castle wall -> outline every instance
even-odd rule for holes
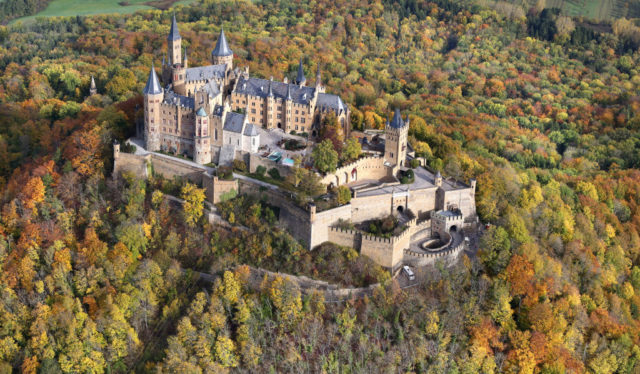
[[[369,179],[376,180],[391,176],[389,168],[386,167],[382,158],[370,156],[362,158],[342,167],[338,168],[335,172],[328,174],[322,178],[321,183],[328,185],[332,184],[336,186],[361,180]]]
[[[465,188],[461,189],[448,191],[442,191],[442,206],[437,208],[440,209],[447,210],[451,207],[457,207],[462,212],[463,216],[468,217],[474,216],[476,214],[475,207],[475,194],[473,188]]]
[[[360,247],[361,241],[361,235],[358,231],[347,229],[343,229],[335,227],[329,227],[328,237],[328,241],[332,242],[339,245],[357,249]]]
[[[347,220],[351,220],[351,208],[350,203],[342,206],[313,214],[313,210],[311,216],[311,226],[309,247],[312,248],[324,242],[329,240],[329,226],[336,224],[340,219]],[[299,224],[298,222],[293,224]]]
[[[231,196],[238,192],[238,180],[221,180],[216,177],[210,177],[208,174],[203,180],[203,187],[205,188],[205,192],[207,196],[207,200],[215,204],[222,201],[226,200],[224,196]]]
[[[434,188],[415,190],[411,190],[408,200],[408,208],[415,214],[420,217],[432,211],[436,208],[436,193],[437,187],[432,187]]]
[[[352,207],[352,215],[351,220],[354,222],[360,222],[372,219],[382,218],[392,214],[392,194],[382,194],[380,195],[361,197],[359,196],[352,198],[350,203]]]
[[[125,172],[131,173],[137,176],[143,176],[144,178],[148,177],[147,163],[150,162],[150,155],[145,156],[141,156],[128,153],[123,153],[119,152],[119,146],[117,146],[118,151],[114,151],[114,166],[113,175],[117,176]]]

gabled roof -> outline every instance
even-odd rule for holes
[[[163,90],[160,84],[159,80],[155,71],[153,63],[152,64],[151,71],[150,71],[148,79],[144,89],[143,88],[143,93],[144,95],[153,94],[159,94],[163,92]]]
[[[233,54],[232,50],[229,47],[224,33],[224,29],[222,28],[214,50],[212,52],[212,56],[222,57],[224,56],[228,56]]]
[[[197,112],[196,115],[198,116],[205,117],[207,116],[206,109],[205,111],[204,107],[200,107]]]
[[[219,86],[215,81],[211,80],[203,86],[202,87],[203,90],[212,98],[216,97],[220,92],[220,90]]]
[[[237,133],[241,133],[242,132],[245,115],[240,113],[232,112],[228,112],[226,116],[224,125],[223,130]]]
[[[243,135],[248,136],[257,136],[258,134],[258,132],[255,125],[248,123],[246,127],[245,128]]]
[[[343,111],[347,109],[340,97],[336,95],[323,93],[319,93],[317,100],[317,106],[321,108],[332,109],[338,111]]]
[[[306,82],[306,78],[304,74],[303,66],[302,61],[302,57],[299,62],[298,70],[297,73],[296,82],[298,85],[302,84]]]
[[[177,40],[181,39],[181,36],[179,32],[176,19],[174,13],[172,20],[172,22],[170,30],[168,36],[168,40],[171,41]]]
[[[404,121],[403,120],[399,109],[397,107],[395,110],[394,116],[392,120],[389,125],[390,125],[390,127],[398,129],[404,127],[405,125]]]

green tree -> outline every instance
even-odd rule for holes
[[[361,144],[359,142],[355,137],[352,137],[347,140],[342,152],[342,160],[347,162],[355,160],[359,158],[362,152]]]
[[[335,150],[333,145],[331,141],[326,139],[315,147],[312,153],[315,168],[324,173],[331,172],[335,171],[337,166],[338,160],[338,154]]]
[[[507,265],[511,256],[511,244],[508,233],[503,227],[497,226],[492,226],[481,238],[479,256],[480,258],[487,268],[489,273],[493,275],[499,274]]]
[[[336,190],[336,195],[337,203],[340,205],[344,205],[350,202],[351,198],[351,192],[349,188],[343,185],[339,186]]]

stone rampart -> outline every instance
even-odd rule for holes
[[[205,168],[190,165],[179,160],[172,159],[170,156],[164,156],[152,153],[144,155],[138,155],[119,152],[119,145],[114,145],[114,170],[113,175],[117,176],[124,172],[129,172],[135,175],[147,179],[151,171],[166,178],[171,179],[177,176],[188,180],[193,183],[203,187],[208,201],[214,204],[219,202],[223,199],[225,194],[229,195],[238,190],[238,180],[233,180],[229,181],[221,180],[207,172]]]
[[[367,156],[359,159],[351,163],[339,168],[334,172],[326,175],[321,179],[321,183],[328,185],[332,185],[337,186],[357,181],[357,180],[372,179],[378,180],[393,175],[390,173],[391,169],[384,165],[384,158],[373,156]]]
[[[424,266],[432,264],[439,260],[445,261],[449,265],[454,264],[459,258],[460,254],[464,252],[464,242],[460,243],[443,251],[437,252],[418,252],[408,249],[404,250],[403,263],[413,266]]]

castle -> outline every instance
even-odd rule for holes
[[[295,81],[289,84],[286,78],[281,82],[250,77],[248,69],[233,68],[233,52],[229,47],[223,28],[211,55],[212,66],[189,67],[187,51],[182,49],[182,40],[174,14],[168,37],[168,57],[163,58],[162,73],[163,87],[152,64],[151,70],[144,90],[144,140],[147,151],[162,151],[191,157],[196,163],[205,164],[213,162],[224,164],[243,154],[257,152],[260,145],[260,127],[266,129],[281,129],[286,132],[306,133],[315,136],[325,116],[330,112],[334,113],[345,134],[350,132],[350,111],[339,96],[326,93],[322,85],[319,64],[314,85],[308,87],[301,59]]]

